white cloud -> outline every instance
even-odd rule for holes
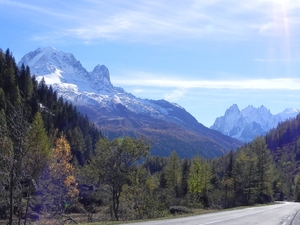
[[[144,90],[140,88],[136,89],[134,89],[133,92],[136,93],[140,93],[144,92]]]
[[[5,6],[13,7],[14,11],[18,12],[20,14],[24,13],[28,13],[32,15],[32,13],[43,15],[43,19],[42,17],[41,20],[44,21],[48,15],[52,18],[54,18],[67,19],[73,20],[76,18],[76,14],[73,14],[69,12],[62,13],[64,12],[58,12],[61,10],[51,10],[55,8],[54,4],[53,6],[46,4],[43,3],[45,2],[39,1],[35,2],[34,0],[29,1],[31,0],[25,2],[23,1],[14,0],[16,1],[6,0],[0,0],[0,4],[7,5]],[[25,19],[29,19],[32,17],[28,17]],[[26,11],[22,11],[23,8]],[[41,21],[35,21],[37,22],[41,22]],[[19,10],[17,9],[21,9],[21,11]]]
[[[283,59],[285,58],[279,59],[275,59],[269,58],[271,59],[254,59],[254,61],[259,62],[287,62],[294,61],[298,61],[298,59],[288,59],[290,58]]]
[[[128,86],[149,87],[172,88],[178,88],[176,91],[169,95],[169,99],[173,96],[179,96],[185,93],[186,89],[194,88],[215,89],[245,89],[256,90],[254,89],[263,90],[300,90],[300,79],[283,78],[265,79],[255,79],[233,80],[187,80],[164,78],[140,79],[122,79],[114,78],[113,83],[117,86]]]
[[[168,93],[164,95],[164,99],[168,100],[169,101],[174,102],[178,100],[180,98],[184,96],[187,91],[185,88],[178,88],[174,90],[170,93]]]
[[[63,30],[62,37],[68,37],[77,38],[86,42],[103,39],[116,40],[120,39],[128,41],[138,41],[142,42],[170,40],[175,39],[185,39],[212,38],[216,39],[249,38],[253,38],[258,32],[263,33],[273,30],[275,26],[289,22],[299,20],[298,10],[300,9],[300,5],[299,1],[293,0],[288,1],[268,0],[239,1],[225,0],[203,0],[201,1],[191,0],[171,2],[166,0],[139,0],[131,2],[125,2],[120,0],[102,1],[89,0],[74,2],[74,4],[67,4],[58,1],[46,3],[41,1],[29,0],[24,3],[20,0],[10,1],[1,0],[0,4],[4,4],[16,8],[23,9],[23,13],[41,18],[41,22],[47,20],[44,26],[48,26],[54,31],[59,32]],[[45,34],[48,38],[60,38],[58,37],[52,37]],[[44,34],[37,34],[38,37]],[[38,19],[33,20],[38,23]],[[278,32],[277,35],[283,34]]]
[[[275,28],[275,24],[273,23],[268,23],[264,25],[260,28],[259,33],[262,34],[268,34],[273,32]]]

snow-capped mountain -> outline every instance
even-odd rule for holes
[[[285,110],[281,113],[274,115],[264,106],[257,108],[249,106],[244,109],[240,111],[237,105],[235,104],[225,111],[224,116],[218,117],[215,122],[211,127],[211,129],[217,130],[225,134],[244,142],[248,142],[253,140],[257,136],[263,135],[273,128],[275,128],[278,124],[280,122],[287,120],[287,119],[296,117],[300,110],[290,108]]]
[[[129,135],[137,137],[145,136],[153,141],[152,154],[168,156],[172,150],[176,150],[181,157],[190,157],[197,154],[210,158],[221,155],[232,149],[236,148],[241,144],[238,141],[206,127],[201,124],[183,108],[179,105],[162,100],[158,101],[138,98],[118,87],[114,87],[111,82],[108,68],[103,65],[97,65],[92,72],[88,72],[72,54],[59,51],[51,47],[47,47],[38,49],[25,55],[19,63],[20,67],[22,64],[30,66],[31,73],[35,75],[38,81],[44,80],[47,85],[51,85],[58,95],[75,105],[79,111],[88,115],[91,121],[95,122],[103,133],[109,137],[113,137],[125,135]]]

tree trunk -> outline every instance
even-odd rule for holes
[[[28,216],[29,203],[30,199],[30,195],[31,193],[30,188],[32,187],[30,183],[27,194],[27,199],[25,212],[24,225],[26,225]]]
[[[14,201],[13,196],[14,180],[14,176],[13,178],[14,174],[14,163],[12,166],[10,177],[10,192],[9,196],[10,208],[9,219],[9,223],[7,224],[12,225],[13,223],[13,213]]]
[[[118,215],[119,201],[118,190],[117,192],[116,188],[113,187],[113,204],[112,206],[115,219],[117,221],[119,220]]]

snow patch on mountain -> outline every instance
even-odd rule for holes
[[[224,134],[235,138],[241,141],[246,142],[252,141],[255,137],[266,134],[269,130],[276,127],[278,123],[297,116],[299,114],[300,110],[296,109],[289,108],[278,114],[274,115],[264,106],[256,108],[251,105],[240,111],[237,105],[235,104],[225,111],[224,116],[218,117],[215,122],[211,127],[211,129],[217,130]]]
[[[123,105],[128,110],[138,114],[148,115],[152,117],[167,120],[174,119],[178,121],[184,121],[174,115],[170,116],[168,115],[173,112],[173,107],[185,111],[182,107],[174,103],[169,103],[162,106],[161,102],[138,98],[118,87],[114,87],[111,82],[108,68],[103,65],[98,65],[89,73],[71,53],[66,53],[59,51],[52,47],[47,47],[45,48],[40,48],[25,55],[18,64],[20,66],[23,64],[29,66],[32,74],[35,74],[38,81],[44,80],[47,85],[51,85],[57,92],[59,96],[63,96],[64,99],[73,103],[78,106],[88,105],[90,107],[95,109],[100,108],[106,108],[107,111],[113,111],[117,105]]]

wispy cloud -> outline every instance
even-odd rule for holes
[[[254,61],[259,62],[286,62],[295,61],[295,59],[291,59],[288,58],[284,59],[254,59]]]
[[[260,29],[259,28],[259,33],[262,34],[266,34],[273,33],[273,32],[275,29],[275,24],[273,22],[269,22],[269,23],[262,25]]]
[[[174,93],[170,94],[170,99],[172,95],[179,95],[184,93],[188,89],[194,88],[213,89],[234,89],[239,90],[243,89],[256,90],[300,90],[300,79],[279,78],[273,79],[261,79],[227,80],[185,80],[165,78],[149,79],[140,79],[121,79],[115,78],[113,82],[116,86],[129,86],[150,87],[173,88],[177,88]]]
[[[185,95],[187,91],[185,88],[178,88],[176,89],[171,92],[164,95],[164,99],[165,99],[172,102],[178,101],[177,100]]]
[[[164,0],[139,0],[131,2],[126,2],[119,0],[103,1],[87,0],[77,1],[73,4],[67,4],[61,1],[57,1],[46,3],[41,1],[29,0],[25,3],[18,0],[12,1],[0,0],[0,4],[6,5],[23,10],[27,10],[27,16],[35,12],[35,17],[39,17],[44,20],[47,19],[48,23],[44,26],[51,26],[51,29],[55,29],[55,24],[59,24],[61,29],[59,30],[64,30],[62,37],[68,37],[77,38],[88,42],[101,39],[116,40],[120,39],[130,41],[160,41],[174,39],[185,39],[212,38],[216,39],[249,38],[273,30],[277,23],[277,31],[284,28],[286,21],[290,22],[299,20],[299,16],[297,12],[300,8],[300,2],[295,0],[284,1],[284,5],[281,1],[273,0],[235,1],[229,0],[204,0],[200,1],[190,0],[174,3]],[[56,22],[51,25],[51,19]],[[284,9],[284,13],[285,17],[281,17]],[[280,36],[283,32],[277,32]]]
[[[46,16],[50,16],[52,18],[57,18],[54,20],[61,19],[74,19],[76,18],[76,14],[60,12],[62,10],[53,10],[55,9],[59,9],[54,6],[55,5],[44,4],[43,2],[39,1],[35,1],[33,0],[25,2],[16,0],[15,1],[11,0],[0,0],[0,4],[9,6],[14,8],[17,12],[21,13],[20,9],[22,9],[26,10],[22,12],[30,14],[32,15],[32,11],[40,15],[44,15],[43,21],[45,18],[46,20]],[[53,4],[57,4],[59,2],[57,2]],[[31,17],[27,17],[28,20]],[[35,22],[39,22],[41,21],[37,21]]]

